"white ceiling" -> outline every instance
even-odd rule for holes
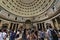
[[[26,3],[30,3],[36,0],[21,0],[21,2]]]
[[[14,14],[18,16],[27,17],[31,17],[43,14],[43,12],[44,12],[53,4],[54,0],[0,0],[0,5],[5,9],[13,14]]]

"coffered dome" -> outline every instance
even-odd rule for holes
[[[5,9],[15,15],[25,17],[31,17],[43,14],[48,8],[49,10],[49,7],[53,4],[54,0],[0,0],[0,5]]]

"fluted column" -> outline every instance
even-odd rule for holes
[[[43,21],[42,26],[42,30],[46,31],[45,30],[45,26]]]
[[[51,19],[51,24],[53,29],[54,29],[54,25]]]
[[[8,29],[10,29],[10,22],[8,25]]]
[[[10,23],[10,30],[12,30],[13,24],[14,23]]]
[[[39,29],[39,24],[37,22],[37,29]]]
[[[18,24],[16,24],[15,29],[17,33],[18,28]]]
[[[57,29],[59,29],[57,19],[55,19],[55,25]]]
[[[0,28],[2,28],[2,23],[0,19]]]
[[[56,24],[56,23],[55,19],[52,19],[53,25],[54,25],[54,29],[57,29]]]
[[[15,30],[16,26],[15,22],[13,25],[13,28],[11,29]]]
[[[44,23],[45,28],[45,32],[47,30],[46,25],[46,23]]]

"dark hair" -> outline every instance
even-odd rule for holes
[[[50,23],[46,23],[46,28],[49,29],[47,28],[52,28],[52,27]]]
[[[13,29],[10,31],[15,31]]]
[[[30,32],[33,33],[35,31],[33,30]]]
[[[50,26],[49,24],[49,28],[52,28],[51,24]]]
[[[26,34],[26,29],[24,29],[24,33],[22,34]]]
[[[1,28],[0,31],[1,32],[2,32]]]
[[[42,31],[42,29],[39,29],[39,31]]]
[[[2,31],[7,33],[7,30],[6,29],[2,29],[4,30]]]

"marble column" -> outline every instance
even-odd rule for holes
[[[45,31],[47,31],[46,24],[44,21]]]
[[[2,21],[0,19],[0,30],[2,27]]]
[[[10,26],[10,30],[14,29],[13,28],[13,23],[11,23]]]
[[[55,19],[55,25],[58,30],[59,30],[57,19]]]
[[[8,29],[10,29],[10,22],[8,25]]]
[[[19,23],[18,25],[17,23],[15,27],[16,33],[17,33]]]
[[[45,26],[43,21],[42,26],[42,30],[46,31],[45,30]]]
[[[39,24],[37,22],[37,28],[39,31]]]

